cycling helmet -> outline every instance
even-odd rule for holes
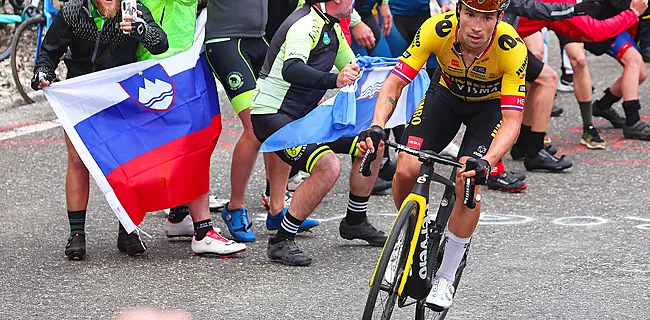
[[[510,4],[510,0],[460,0],[464,5],[470,8],[475,11],[488,13],[493,12],[498,12],[505,11]]]

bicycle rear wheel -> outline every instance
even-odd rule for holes
[[[34,64],[42,42],[45,32],[45,25],[46,21],[44,17],[34,17],[25,21],[18,27],[12,43],[11,58],[11,65],[12,75],[17,90],[27,105],[35,102],[44,100],[43,94],[32,89],[31,86],[31,79],[33,75]],[[64,80],[67,70],[61,59],[55,71],[56,75],[55,81]]]
[[[416,230],[419,230],[416,225],[419,209],[419,204],[414,201],[408,201],[400,211],[394,223],[383,250],[375,272],[374,279],[369,292],[362,319],[365,320],[378,319],[389,320],[398,297],[397,295],[398,287],[403,275],[412,239]]]

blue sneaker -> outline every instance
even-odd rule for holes
[[[228,211],[228,202],[222,210],[222,218],[226,224],[230,233],[234,239],[240,242],[256,242],[256,237],[252,229],[252,224],[249,220],[246,208],[242,208],[232,211]]]
[[[274,216],[267,212],[266,226],[268,230],[277,230],[279,229],[284,218],[288,210],[288,207],[285,207],[279,214]],[[300,226],[298,232],[302,232],[310,230],[310,229],[319,225],[319,221],[312,219],[306,218]]]

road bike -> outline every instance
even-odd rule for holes
[[[2,61],[9,57],[11,52],[11,46],[13,37],[18,26],[29,17],[30,12],[25,9],[24,2],[21,0],[9,0],[8,3],[4,0],[0,0],[0,26],[0,61]]]
[[[457,168],[463,167],[461,163],[443,157],[432,151],[421,151],[386,140],[386,145],[417,157],[422,162],[416,183],[412,191],[404,200],[394,222],[370,281],[370,288],[362,319],[390,319],[396,304],[400,309],[415,304],[415,320],[444,319],[448,310],[432,310],[424,302],[432,286],[433,276],[441,264],[446,240],[443,236],[455,202],[455,178]],[[428,214],[429,190],[431,182],[441,183],[445,187],[436,216]],[[465,181],[463,204],[470,208],[475,208],[478,199],[474,198],[475,186],[468,177]],[[457,270],[453,286],[457,288],[465,267],[469,250],[469,245]],[[449,180],[433,170],[436,163],[454,167]],[[369,175],[368,152],[364,157],[360,171],[365,175]]]

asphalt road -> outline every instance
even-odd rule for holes
[[[365,302],[369,279],[380,249],[341,239],[337,229],[347,203],[349,162],[345,156],[341,179],[312,215],[323,222],[312,234],[299,235],[297,242],[315,261],[307,268],[288,267],[270,263],[265,253],[268,234],[263,224],[265,212],[260,200],[264,179],[260,156],[249,186],[247,201],[258,238],[241,257],[230,259],[194,257],[188,241],[168,241],[163,234],[164,213],[150,213],[141,227],[153,236],[146,255],[135,259],[119,253],[116,247],[117,221],[96,185],[92,185],[87,224],[88,256],[84,262],[70,262],[62,252],[68,232],[64,190],[66,155],[61,128],[49,122],[56,118],[46,103],[0,110],[0,226],[5,235],[0,238],[0,319],[109,319],[125,308],[142,307],[177,308],[190,312],[194,319],[360,319]],[[575,167],[562,174],[528,173],[529,189],[519,195],[484,191],[484,212],[473,241],[470,259],[448,319],[647,319],[650,306],[650,212],[647,207],[650,191],[647,185],[650,174],[650,142],[624,140],[620,131],[595,118],[609,144],[606,151],[587,151],[579,145],[581,119],[573,94],[561,93],[556,100],[566,113],[551,121],[549,135]],[[224,131],[212,161],[212,194],[222,198],[229,196],[229,172],[232,148],[241,129],[231,107],[223,104]],[[588,57],[597,97],[623,69],[609,57]],[[390,195],[372,197],[369,206],[372,222],[385,230],[389,229],[394,211]],[[645,119],[650,121],[648,84],[642,86],[640,95]],[[410,319],[414,309],[397,310],[393,319]],[[523,163],[505,159],[509,170],[524,171]],[[551,47],[552,64],[559,69],[557,47]],[[214,221],[223,229],[223,221],[215,214]],[[15,127],[42,122],[40,126]],[[434,189],[433,199],[437,198],[440,190]]]

